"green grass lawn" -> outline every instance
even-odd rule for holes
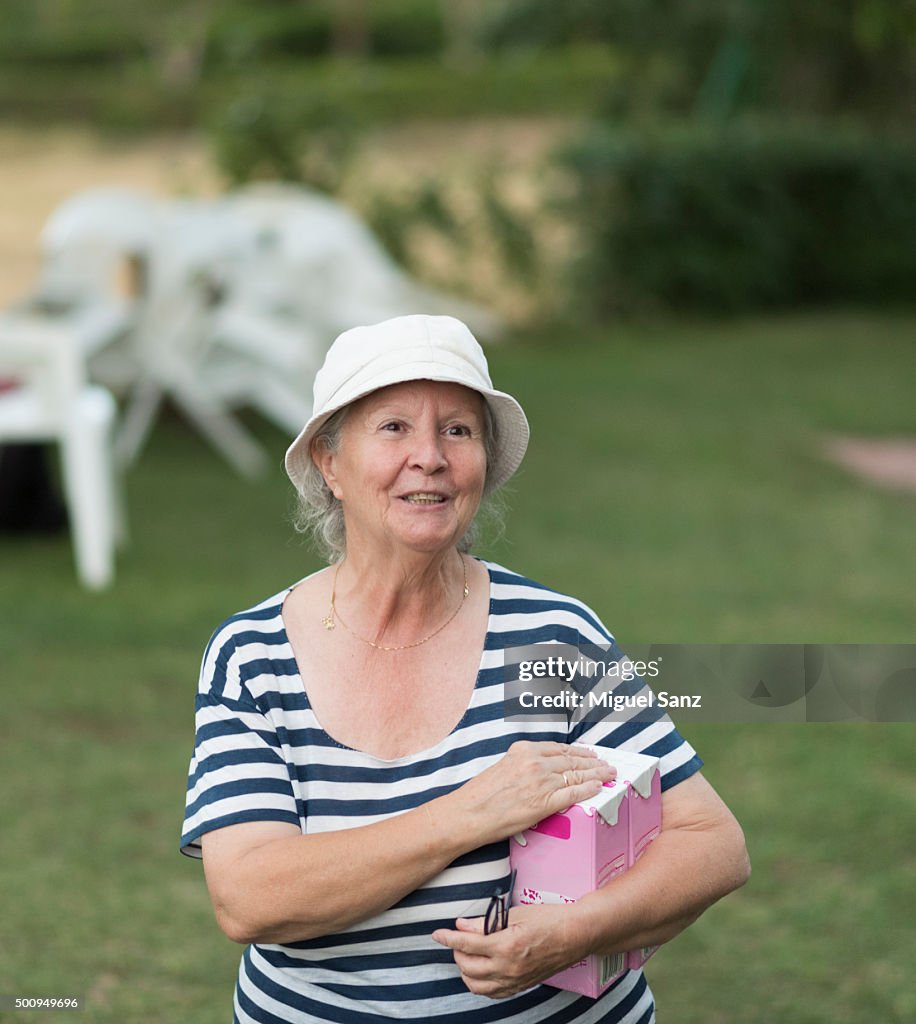
[[[906,642],[913,641],[916,497],[874,490],[817,457],[823,433],[916,434],[912,371],[916,316],[847,313],[649,327],[620,327],[590,336],[563,331],[521,338],[490,352],[494,379],[521,399],[532,422],[532,450],[512,487],[506,536],[483,553],[592,603],[622,642]],[[0,660],[4,702],[0,739],[0,994],[83,995],[91,1024],[225,1023],[239,951],[220,935],[212,919],[201,868],[177,853],[199,657],[211,630],[223,618],[314,569],[318,562],[287,524],[292,499],[280,467],[284,438],[258,422],[257,430],[276,457],[277,471],[257,486],[241,482],[176,418],[165,418],[127,482],[131,538],[112,591],[92,596],[76,587],[67,540],[0,541]],[[656,956],[647,969],[664,1020],[679,1023],[902,1024],[916,1019],[913,959],[916,894],[912,878],[916,809],[913,725],[692,726],[688,734],[707,762],[706,772],[745,826],[754,866],[753,880]],[[31,1022],[61,1019],[32,1011]]]

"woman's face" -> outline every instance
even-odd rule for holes
[[[334,495],[342,502],[346,526],[348,551],[364,546],[380,549],[401,548],[431,553],[455,545],[466,531],[480,503],[487,471],[483,432],[483,399],[476,391],[457,384],[427,381],[413,381],[381,388],[353,404],[344,422],[338,452],[317,451],[314,457]]]

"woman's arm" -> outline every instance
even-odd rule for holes
[[[308,836],[289,824],[276,822],[242,823],[204,834],[201,841],[205,874],[217,921],[228,938],[240,943],[281,943],[305,940],[345,928],[388,907],[440,871],[466,851],[455,828],[451,828],[446,808],[434,801],[409,812],[368,826]]]
[[[280,943],[304,940],[337,931],[382,912],[443,870],[460,855],[525,829],[550,814],[597,793],[603,782],[614,776],[614,770],[588,750],[557,743],[515,742],[498,762],[456,790],[408,812],[373,824],[332,832],[305,836],[291,824],[276,822],[243,823],[208,832],[202,838],[204,869],[217,919],[226,936],[238,942]]]
[[[662,799],[662,832],[632,869],[572,905],[512,907],[508,929],[489,936],[482,935],[479,921],[459,921],[457,930],[439,929],[432,937],[455,951],[455,959],[470,991],[496,998],[508,996],[533,985],[590,954],[608,954],[660,944],[673,938],[720,898],[745,883],[751,872],[742,832],[734,817],[706,780],[699,773],[666,791]]]
[[[662,832],[633,869],[625,873],[611,886],[583,898],[576,906],[578,920],[574,927],[580,945],[600,954],[636,949],[667,942],[694,921],[713,903],[744,884],[750,876],[750,864],[741,827],[716,792],[701,774],[695,775],[662,794]]]

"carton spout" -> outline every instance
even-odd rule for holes
[[[659,758],[627,751],[612,750],[591,745],[582,744],[617,769],[617,782],[629,784],[642,797],[647,799],[651,796],[653,778],[659,767]]]

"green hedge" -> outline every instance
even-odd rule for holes
[[[737,126],[662,132],[638,138],[598,126],[560,156],[563,164],[572,171],[576,185],[570,212],[580,227],[583,249],[576,270],[577,293],[597,316],[648,309],[736,312],[758,308],[839,302],[870,304],[912,301],[916,279],[916,143],[872,138],[828,128],[756,128]]]
[[[167,86],[146,61],[133,61],[119,67],[112,65],[48,68],[24,81],[21,69],[0,64],[0,119],[30,125],[83,122],[103,130],[144,132],[201,126],[210,122],[238,100],[254,96],[278,97],[286,105],[295,105],[302,96],[319,96],[367,121],[401,121],[411,118],[450,118],[561,115],[577,116],[596,106],[599,98],[621,81],[625,65],[605,48],[588,46],[565,51],[484,60],[454,70],[438,60],[414,58],[344,62],[326,58],[253,60],[237,71],[205,72],[200,82],[182,89]]]
[[[180,39],[187,27],[182,8],[194,8],[192,0],[173,0],[164,4],[143,4],[136,0],[3,0],[3,30],[0,34],[0,59],[4,63],[39,69],[47,66],[76,67],[86,64],[116,64],[137,57],[171,39]],[[210,70],[255,58],[328,56],[334,49],[334,0],[218,0],[199,12],[189,11],[191,22],[202,26],[207,42],[207,63]],[[361,20],[368,51],[375,56],[437,55],[443,48],[445,37],[440,0],[374,0],[363,5]]]
[[[212,67],[230,65],[238,60],[328,56],[333,50],[334,22],[331,3],[324,0],[307,4],[267,3],[262,0],[235,0],[226,4],[221,17],[215,19],[210,35],[210,62]],[[441,51],[445,39],[440,5],[429,0],[375,0],[364,7],[367,51],[375,57],[434,55]]]

